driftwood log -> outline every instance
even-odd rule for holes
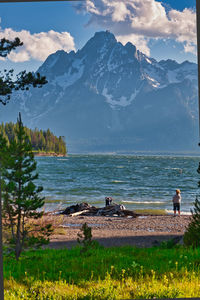
[[[132,217],[136,217],[139,215],[135,213],[136,212],[130,210],[126,210],[125,206],[124,205],[120,205],[113,203],[111,204],[113,205],[108,205],[104,207],[100,208],[98,208],[87,203],[82,203],[74,205],[66,208],[61,214],[69,215],[73,217],[74,216],[82,215],[89,216],[115,216],[128,217],[128,216]]]
[[[90,211],[88,210],[84,210],[82,211],[81,211],[70,214],[70,216],[73,216],[71,217],[81,215],[86,213]]]

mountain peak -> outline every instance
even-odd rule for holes
[[[101,32],[96,32],[94,35],[86,44],[82,49],[82,50],[95,49],[95,51],[97,51],[103,47],[107,47],[112,46],[116,43],[117,43],[117,41],[115,37],[111,32],[107,31],[99,31]]]
[[[137,56],[137,51],[136,46],[131,43],[132,42],[127,42],[125,46],[126,49],[128,53],[133,54],[135,56]]]
[[[69,146],[77,152],[87,151],[92,152],[108,151],[151,150],[166,150],[166,140],[169,149],[174,150],[189,149],[195,142],[198,125],[198,116],[197,105],[198,99],[197,78],[197,64],[186,62],[181,64],[169,59],[158,62],[154,59],[142,53],[130,42],[124,46],[116,40],[114,35],[108,31],[96,32],[83,48],[76,52],[71,51],[70,53],[60,50],[49,56],[38,71],[47,77],[48,83],[41,89],[32,89],[27,93],[16,93],[16,102],[13,101],[12,108],[8,105],[0,117],[2,121],[8,120],[8,114],[12,118],[20,108],[24,116],[24,122],[34,127],[46,128],[51,127],[53,131],[59,135],[66,135],[66,139],[71,142]]]
[[[105,31],[96,32],[94,35],[94,38],[99,39],[108,40],[106,41],[112,40],[116,42],[116,38],[115,38],[114,34],[107,30]]]
[[[168,60],[161,60],[159,63],[159,65],[165,68],[166,67],[170,70],[174,70],[178,68],[180,66],[177,61],[170,59],[166,59]]]

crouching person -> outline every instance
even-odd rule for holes
[[[105,206],[107,206],[111,205],[112,201],[112,198],[110,197],[105,197]]]

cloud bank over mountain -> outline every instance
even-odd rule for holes
[[[91,32],[91,28],[97,27],[97,30],[109,30],[115,34],[116,39],[124,45],[128,42],[133,43],[140,51],[149,56],[156,54],[153,45],[155,45],[162,53],[162,46],[164,50],[169,40],[173,41],[172,48],[177,48],[177,54],[168,45],[167,50],[172,52],[171,58],[175,58],[180,57],[179,61],[184,61],[186,56],[187,59],[195,61],[197,49],[196,44],[196,12],[191,8],[186,8],[182,10],[174,9],[167,6],[167,1],[161,2],[157,0],[95,0],[86,0],[73,3],[75,15],[81,19],[84,15],[85,20],[77,24],[77,28],[85,27],[82,32],[85,37],[80,37],[74,29],[73,25],[67,24],[67,20],[59,20],[59,15],[52,20],[52,26],[44,26],[41,19],[37,22],[43,24],[32,30],[32,26],[24,24],[20,26],[16,25],[5,28],[0,28],[0,38],[6,37],[11,40],[17,36],[23,41],[24,45],[13,52],[8,56],[9,62],[19,63],[35,61],[43,61],[52,53],[58,50],[63,50],[68,52],[77,48],[75,44],[80,46],[79,41],[81,38],[83,43],[87,40],[90,35],[86,32]],[[157,59],[167,58],[159,54],[157,49]],[[60,23],[65,24],[60,27]],[[83,12],[81,16],[78,13]],[[72,19],[69,23],[73,23]]]
[[[129,41],[134,43],[138,49],[147,55],[150,55],[150,49],[148,45],[148,42],[153,39],[172,39],[182,44],[185,52],[190,52],[196,55],[196,13],[191,9],[186,8],[182,11],[171,9],[167,11],[166,7],[162,3],[155,0],[99,0],[95,1],[87,0],[77,5],[78,12],[85,11],[91,15],[87,25],[92,25],[96,24],[99,25],[103,28],[111,30],[116,36],[116,38],[124,44]]]

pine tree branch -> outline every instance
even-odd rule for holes
[[[14,69],[8,70],[5,69],[4,72],[0,72],[0,102],[4,105],[6,105],[9,101],[13,92],[14,91],[25,90],[29,90],[30,87],[42,87],[45,83],[46,85],[47,81],[45,77],[40,75],[39,73],[34,74],[34,73],[23,71],[18,74],[16,80],[13,80]],[[0,57],[1,57],[5,58],[11,51],[16,49],[18,47],[23,45],[23,44],[17,36],[14,41],[11,41],[4,38],[0,40]]]

